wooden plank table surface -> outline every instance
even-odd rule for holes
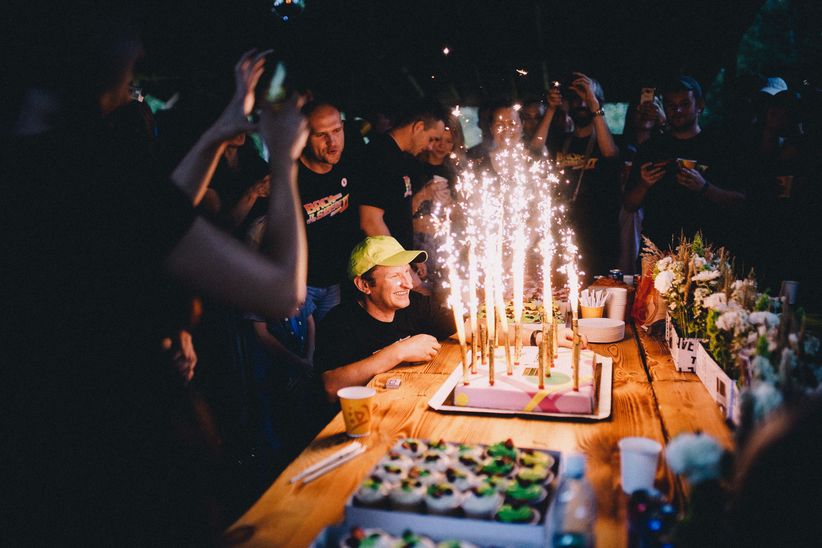
[[[498,417],[439,413],[428,408],[428,401],[459,363],[459,346],[448,340],[432,362],[419,366],[399,367],[378,376],[371,383],[377,390],[371,435],[361,440],[366,446],[367,452],[308,484],[288,483],[291,477],[350,442],[345,433],[342,416],[338,414],[246,513],[226,533],[226,544],[248,547],[265,546],[307,547],[324,527],[343,520],[345,502],[374,466],[397,440],[404,437],[488,444],[511,438],[517,446],[585,453],[588,461],[587,476],[596,493],[598,509],[596,532],[597,546],[625,546],[627,542],[627,498],[621,491],[617,441],[624,436],[642,436],[652,438],[664,444],[679,433],[699,430],[711,434],[727,447],[732,447],[732,437],[717,407],[694,374],[676,372],[663,341],[642,333],[636,334],[626,325],[626,338],[617,344],[591,344],[593,351],[614,359],[612,410],[610,419],[598,422],[575,422],[571,420],[529,420],[513,417]],[[680,503],[684,497],[683,486],[662,464],[656,478],[656,488]],[[402,378],[401,388],[393,390],[385,389],[385,381],[392,377]]]

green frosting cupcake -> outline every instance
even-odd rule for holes
[[[530,449],[520,450],[519,459],[521,464],[525,466],[542,466],[549,469],[554,463],[554,458],[549,454]]]
[[[487,454],[492,457],[509,457],[512,459],[517,459],[517,451],[511,439],[494,444],[488,447]]]
[[[520,468],[517,474],[517,479],[527,484],[544,482],[549,477],[549,470],[542,466],[537,466],[527,467],[528,466]]]
[[[542,486],[535,484],[524,485],[519,482],[513,482],[506,491],[506,495],[515,501],[531,503],[535,503],[540,501],[545,496],[546,492]]]
[[[529,523],[533,521],[535,511],[527,505],[516,506],[516,505],[505,504],[501,506],[496,515],[498,520],[505,523]]]
[[[513,471],[514,463],[510,457],[500,457],[498,458],[490,459],[484,463],[481,469],[482,473],[488,474],[494,476],[504,476],[509,474]]]

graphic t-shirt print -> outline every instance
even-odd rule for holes
[[[349,205],[349,194],[336,193],[302,205],[307,213],[306,223],[310,224],[325,217],[332,216],[345,211]]]

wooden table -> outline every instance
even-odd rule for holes
[[[598,507],[596,534],[597,546],[625,546],[627,539],[626,497],[621,490],[617,441],[624,436],[642,436],[652,438],[664,444],[679,433],[700,430],[714,436],[727,447],[732,447],[732,438],[717,407],[694,374],[676,372],[663,341],[641,333],[637,335],[627,326],[625,340],[619,343],[591,345],[595,352],[614,359],[613,400],[611,419],[590,423],[555,420],[528,420],[517,418],[443,414],[430,410],[426,403],[459,363],[459,347],[452,342],[446,342],[435,359],[423,366],[397,368],[374,379],[371,384],[378,390],[375,413],[376,423],[365,443],[368,448],[366,453],[307,485],[287,483],[291,477],[350,441],[345,435],[342,417],[338,414],[251,508],[227,532],[229,545],[306,547],[323,528],[342,519],[344,503],[376,463],[400,437],[411,437],[458,442],[491,443],[511,438],[517,446],[552,449],[567,452],[581,451],[588,456],[587,475],[596,492]],[[679,503],[685,495],[684,487],[663,465],[659,467],[656,486]],[[385,390],[385,380],[400,376],[403,385],[397,390]]]

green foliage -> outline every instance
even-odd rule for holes
[[[765,293],[761,294],[755,303],[754,310],[757,311],[766,311],[769,309],[769,305],[770,299],[766,289]]]
[[[705,252],[704,245],[701,232],[697,231],[692,242],[692,253],[699,256],[704,256]]]
[[[734,355],[731,350],[732,340],[731,341],[732,334],[727,333],[718,329],[716,322],[720,315],[719,311],[713,310],[709,310],[707,315],[706,324],[706,333],[708,341],[708,351],[717,363],[731,378],[735,378],[739,375],[735,366]]]

